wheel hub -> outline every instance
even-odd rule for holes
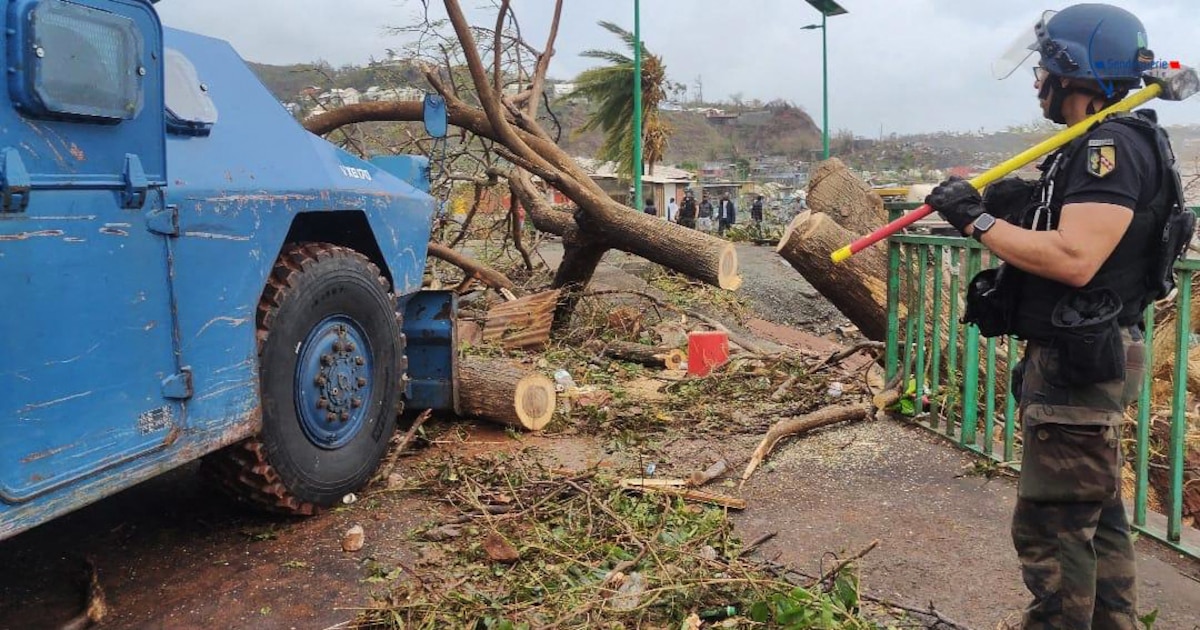
[[[365,336],[357,323],[347,317],[339,315],[326,318],[315,326],[300,347],[296,375],[296,399],[297,411],[306,435],[317,446],[332,449],[340,447],[352,439],[362,427],[367,413],[366,405],[371,395],[370,373],[372,365],[370,349],[365,342]]]

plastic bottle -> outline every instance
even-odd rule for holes
[[[571,389],[576,388],[576,384],[573,379],[570,373],[565,369],[560,368],[554,372],[555,388],[557,392],[562,392]]]
[[[731,604],[726,606],[702,611],[697,615],[702,619],[719,620],[734,616],[738,614],[737,608]]]

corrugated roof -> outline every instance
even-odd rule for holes
[[[694,175],[688,171],[665,165],[655,165],[653,174],[643,175],[643,182],[658,183],[673,183],[690,182],[694,180]],[[618,178],[615,162],[608,161],[604,162],[591,158],[575,157],[576,162],[594,178]]]

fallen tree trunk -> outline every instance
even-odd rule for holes
[[[507,276],[456,250],[436,242],[429,242],[428,247],[428,255],[444,261],[462,269],[468,278],[475,278],[492,288],[497,290],[502,288],[512,290],[516,287]]]
[[[873,192],[870,187],[858,178],[838,158],[831,158],[820,163],[810,181],[807,189],[806,204],[811,211],[827,214],[837,223],[852,232],[855,239],[880,227],[887,222],[887,215],[882,198]]]
[[[560,292],[556,289],[527,296],[510,302],[501,303],[489,309],[482,332],[482,341],[487,342],[497,342],[506,349],[516,349],[537,350],[545,347],[549,340],[555,310],[557,306]]]
[[[650,346],[643,344],[618,341],[613,341],[605,344],[602,350],[603,354],[610,357],[637,363],[647,366],[673,370],[679,369],[686,357],[680,349]]]
[[[545,376],[520,369],[507,361],[474,357],[465,357],[459,361],[459,371],[456,386],[458,400],[457,409],[463,415],[480,418],[517,428],[533,431],[540,430],[549,423],[555,410],[556,394],[553,382]]]
[[[871,340],[880,341],[886,339],[887,305],[887,281],[888,273],[886,251],[883,247],[869,248],[841,263],[832,263],[830,254],[852,241],[855,235],[834,221],[826,214],[806,211],[799,214],[787,227],[776,250],[779,254]]]
[[[638,255],[706,283],[732,291],[741,285],[736,251],[731,243],[688,228],[654,218],[622,205],[611,199],[576,161],[558,146],[529,118],[514,120],[507,117],[497,94],[489,88],[473,38],[457,6],[448,3],[447,8],[462,42],[483,109],[470,106],[444,87],[436,74],[426,73],[427,79],[445,98],[450,123],[500,143],[508,150],[502,153],[516,165],[541,177],[568,197],[581,209],[576,221],[579,235],[576,246],[569,249],[564,260],[568,273],[558,273],[554,288],[585,286],[606,248],[614,248]],[[420,121],[423,109],[406,103],[348,105],[305,122],[306,128],[315,133],[325,134],[344,125],[367,120]],[[540,197],[527,180],[531,194],[521,196],[527,209]],[[569,312],[574,300],[565,300],[561,310]],[[512,189],[526,188],[519,183]],[[534,225],[540,226],[535,214]]]

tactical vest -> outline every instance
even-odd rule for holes
[[[1118,114],[1106,119],[1092,128],[1089,132],[1043,162],[1039,167],[1043,173],[1034,196],[1037,201],[1025,210],[1021,219],[1022,227],[1035,230],[1056,230],[1063,202],[1063,189],[1066,183],[1066,165],[1100,125],[1119,124],[1135,130],[1147,139],[1158,155],[1158,176],[1161,181],[1148,208],[1138,208],[1130,225],[1113,252],[1086,286],[1078,289],[1007,266],[1000,276],[1006,285],[1003,291],[1012,297],[1011,332],[1020,338],[1039,341],[1052,341],[1057,333],[1051,322],[1055,307],[1072,292],[1110,290],[1119,296],[1121,307],[1116,319],[1121,326],[1131,326],[1141,321],[1143,311],[1154,300],[1166,296],[1174,286],[1173,263],[1181,252],[1179,231],[1187,231],[1182,247],[1190,240],[1195,218],[1184,206],[1181,182],[1166,132],[1156,122],[1153,111],[1142,110],[1133,114]]]

